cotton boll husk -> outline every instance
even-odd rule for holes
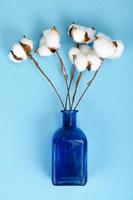
[[[102,63],[102,59],[100,58],[99,57],[95,52],[93,49],[91,49],[87,57],[88,63],[92,64],[91,65],[90,67],[91,71],[95,71],[98,70]]]
[[[81,54],[78,54],[74,61],[74,63],[76,67],[76,69],[80,72],[84,71],[86,69],[88,64],[87,57]]]
[[[48,47],[44,44],[45,45],[41,45],[37,50],[37,52],[40,56],[44,57],[45,56],[49,56],[53,54]]]
[[[25,45],[29,46],[30,48],[30,52],[33,48],[33,41],[25,37],[23,37],[20,42]]]
[[[71,33],[72,30],[77,28],[77,25],[73,23],[73,24],[70,25],[68,29],[68,35],[72,36]]]
[[[13,47],[12,50],[15,56],[19,58],[23,58],[21,59],[26,60],[28,57],[26,53],[20,43],[16,43]]]
[[[124,46],[123,42],[119,40],[114,40],[116,41],[112,41],[116,43],[116,49],[114,54],[111,58],[110,56],[110,59],[114,59],[114,60],[119,58],[122,54],[124,50]]]
[[[75,47],[76,48],[71,48],[69,52],[69,57],[72,63],[74,63],[74,56],[77,56],[80,52],[80,50],[79,49]]]
[[[114,56],[115,48],[115,47],[110,39],[103,37],[101,37],[97,36],[95,41],[94,42],[93,47],[95,51],[98,55],[100,57],[104,59],[104,58],[108,58],[112,56],[113,54]]]
[[[85,43],[89,43],[93,41],[94,41],[95,37],[96,30],[88,27],[89,28],[85,28],[86,33],[87,32],[88,36],[90,39],[91,40],[87,40],[89,41]]]
[[[16,63],[19,63],[23,61],[23,58],[22,60],[18,60],[14,58],[13,54],[10,52],[8,56],[10,60],[11,60]]]
[[[80,53],[86,56],[87,56],[91,48],[87,45],[83,44],[79,46]]]
[[[57,49],[57,51],[60,47],[60,34],[59,33],[56,29],[52,28],[54,29],[50,29],[52,30],[48,33],[47,34],[45,37],[45,41],[47,46],[50,48]]]

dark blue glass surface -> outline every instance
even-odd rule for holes
[[[77,128],[76,123],[76,117],[77,111],[62,111],[63,117],[63,127],[56,131],[53,137],[52,152],[52,183],[55,185],[80,185],[82,186],[86,184],[87,180],[87,140],[85,136],[85,135],[81,129]]]

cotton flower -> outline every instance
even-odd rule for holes
[[[86,70],[89,64],[88,61],[87,56],[90,50],[90,47],[86,45],[80,45],[79,48],[75,48],[75,47],[71,49],[70,49],[69,53],[69,57],[71,61],[75,66],[78,71],[81,72]]]
[[[79,48],[75,48],[75,47],[71,49],[70,49],[69,53],[69,57],[71,61],[75,66],[76,68],[79,72],[84,71],[87,67],[88,63],[87,58],[87,56],[82,53],[81,52]]]
[[[78,54],[74,61],[74,63],[76,67],[76,69],[80,72],[85,71],[87,67],[88,63],[87,57],[86,56],[82,54]]]
[[[78,48],[74,47],[75,48],[71,48],[69,52],[69,57],[72,63],[74,64],[74,60],[80,52],[80,50]]]
[[[68,33],[76,43],[89,43],[93,41],[95,36],[96,31],[94,30],[96,29],[91,28],[78,25],[77,25],[73,23],[74,24],[70,25],[68,32]]]
[[[33,41],[29,39],[24,36],[21,40],[20,43],[23,47],[27,53],[33,50]]]
[[[61,46],[60,43],[60,34],[58,30],[54,27],[52,29],[48,29],[44,31],[43,30],[43,35],[41,39],[40,40],[39,48],[35,51],[41,56],[49,56],[56,52],[60,47]]]
[[[32,40],[29,39],[24,36],[21,40],[21,41],[13,45],[12,49],[9,54],[9,58],[14,62],[19,63],[27,59],[28,59],[29,55],[28,55],[31,51],[33,48],[33,44]]]
[[[21,43],[16,43],[13,47],[9,54],[9,57],[12,61],[17,63],[22,62],[22,61],[27,59],[27,56],[24,50],[20,44]]]
[[[96,53],[93,48],[92,48],[87,45],[80,45],[79,48],[72,48],[69,52],[69,57],[71,61],[75,66],[76,68],[79,72],[84,71],[87,69],[90,70],[94,71],[98,70],[101,65],[103,61],[103,59],[99,57]]]
[[[113,42],[116,48],[115,53],[109,58],[112,59],[114,60],[119,58],[122,54],[124,50],[124,46],[123,42],[119,40],[117,40],[113,41]]]
[[[43,35],[46,35],[45,38],[46,45],[51,49],[59,50],[58,49],[60,48],[60,34],[56,28],[54,27],[48,32],[46,32],[48,33]]]
[[[93,47],[95,51],[98,55],[99,57],[103,58],[103,59],[112,57],[112,55],[114,55],[116,48],[114,44],[113,44],[111,39],[107,36],[101,33],[100,33],[96,35],[96,38],[94,42]]]
[[[88,64],[89,62],[88,69],[89,70],[94,71],[98,70],[101,65],[103,61],[95,52],[93,49],[91,49],[88,54],[87,56]]]

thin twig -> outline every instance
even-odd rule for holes
[[[76,69],[75,66],[74,66],[72,71],[70,80],[69,85],[68,92],[66,97],[65,106],[66,108],[68,97],[70,96],[71,99],[70,93],[70,89],[72,84],[72,82],[74,78]],[[79,43],[76,43],[76,47],[79,48]]]
[[[69,90],[68,79],[68,75],[63,61],[58,51],[56,53],[60,63],[61,68],[65,81],[67,89],[68,98],[69,102],[69,107],[70,109],[71,102]],[[65,102],[65,109],[67,109],[67,102]]]
[[[74,66],[72,71],[70,80],[68,90],[67,97],[66,95],[65,108],[67,105],[67,101],[70,94],[70,90],[72,82],[74,78],[75,72],[76,71],[75,66]]]
[[[65,108],[65,107],[61,97],[56,88],[52,82],[41,68],[37,61],[36,61],[32,55],[31,53],[30,55],[28,55],[30,59],[31,59],[34,64],[38,69],[41,73],[46,79],[52,87],[58,97],[63,108],[64,110]]]
[[[82,72],[80,72],[77,79],[74,92],[72,100],[71,109],[71,111],[75,100],[75,99],[77,92],[78,86],[82,76]]]
[[[88,89],[91,85],[95,78],[100,69],[100,66],[99,69],[95,72],[93,77],[87,84],[87,86],[80,97],[77,103],[76,102],[76,106],[74,108],[75,111],[77,107],[84,96]]]

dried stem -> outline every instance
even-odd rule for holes
[[[70,89],[72,84],[72,82],[74,78],[76,69],[75,70],[75,66],[74,66],[72,71],[70,80],[68,90],[67,97],[66,95],[65,107],[67,107],[67,103],[68,97],[71,99],[70,93]],[[79,48],[79,43],[76,43],[76,47]],[[69,106],[69,109],[71,109],[71,106]],[[71,102],[70,103],[71,105]]]
[[[58,92],[56,88],[52,82],[41,68],[38,63],[34,58],[32,55],[33,54],[30,54],[28,55],[30,59],[31,59],[34,64],[38,69],[41,73],[46,79],[52,87],[58,97],[63,108],[64,110],[65,108],[65,107],[61,97]]]
[[[97,74],[100,69],[100,66],[99,69],[95,72],[93,77],[87,84],[87,86],[80,97],[77,103],[76,104],[75,108],[74,109],[75,111],[77,107],[81,101],[88,89],[91,85],[95,78]]]
[[[73,68],[70,80],[68,90],[67,96],[66,97],[65,106],[66,108],[68,98],[70,94],[70,90],[72,82],[74,78],[75,72],[76,70],[74,66]]]
[[[65,81],[67,89],[68,98],[69,102],[69,107],[70,109],[71,102],[69,90],[68,77],[68,76],[65,66],[61,57],[58,51],[56,53],[60,63],[61,68]],[[65,102],[65,111],[67,108],[67,102]]]
[[[72,100],[71,109],[71,111],[75,100],[75,99],[77,92],[78,86],[82,76],[82,72],[80,72],[77,79],[74,92]]]

